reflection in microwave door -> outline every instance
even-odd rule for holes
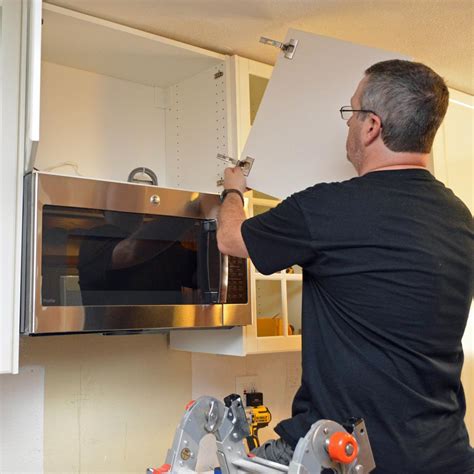
[[[82,302],[81,291],[79,283],[79,275],[62,275],[60,278],[60,306],[82,306]]]

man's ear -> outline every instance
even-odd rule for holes
[[[374,114],[370,113],[369,112],[368,116],[364,122],[363,135],[363,142],[365,146],[369,146],[381,135],[382,129],[381,118]]]

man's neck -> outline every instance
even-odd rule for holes
[[[368,173],[372,172],[381,171],[391,170],[412,169],[425,169],[426,171],[427,167],[426,166],[416,165],[393,165],[389,166],[386,166],[373,169],[370,169],[359,175],[361,176]]]
[[[368,173],[376,171],[401,170],[402,169],[427,169],[429,154],[411,153],[398,153],[390,152],[382,156],[377,156],[373,158],[368,157],[367,159],[363,161],[361,168],[357,171],[360,177]]]

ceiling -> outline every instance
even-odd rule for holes
[[[259,43],[260,35],[283,41],[289,27],[366,45],[403,53],[430,66],[443,76],[450,87],[474,95],[474,60],[473,17],[474,4],[473,0],[46,0],[51,3],[200,47],[225,54],[236,54],[269,64],[274,64],[278,49]]]

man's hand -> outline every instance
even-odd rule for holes
[[[242,172],[240,167],[237,166],[233,168],[226,168],[224,174],[224,189],[237,189],[243,193],[247,190],[246,183],[246,179]]]

